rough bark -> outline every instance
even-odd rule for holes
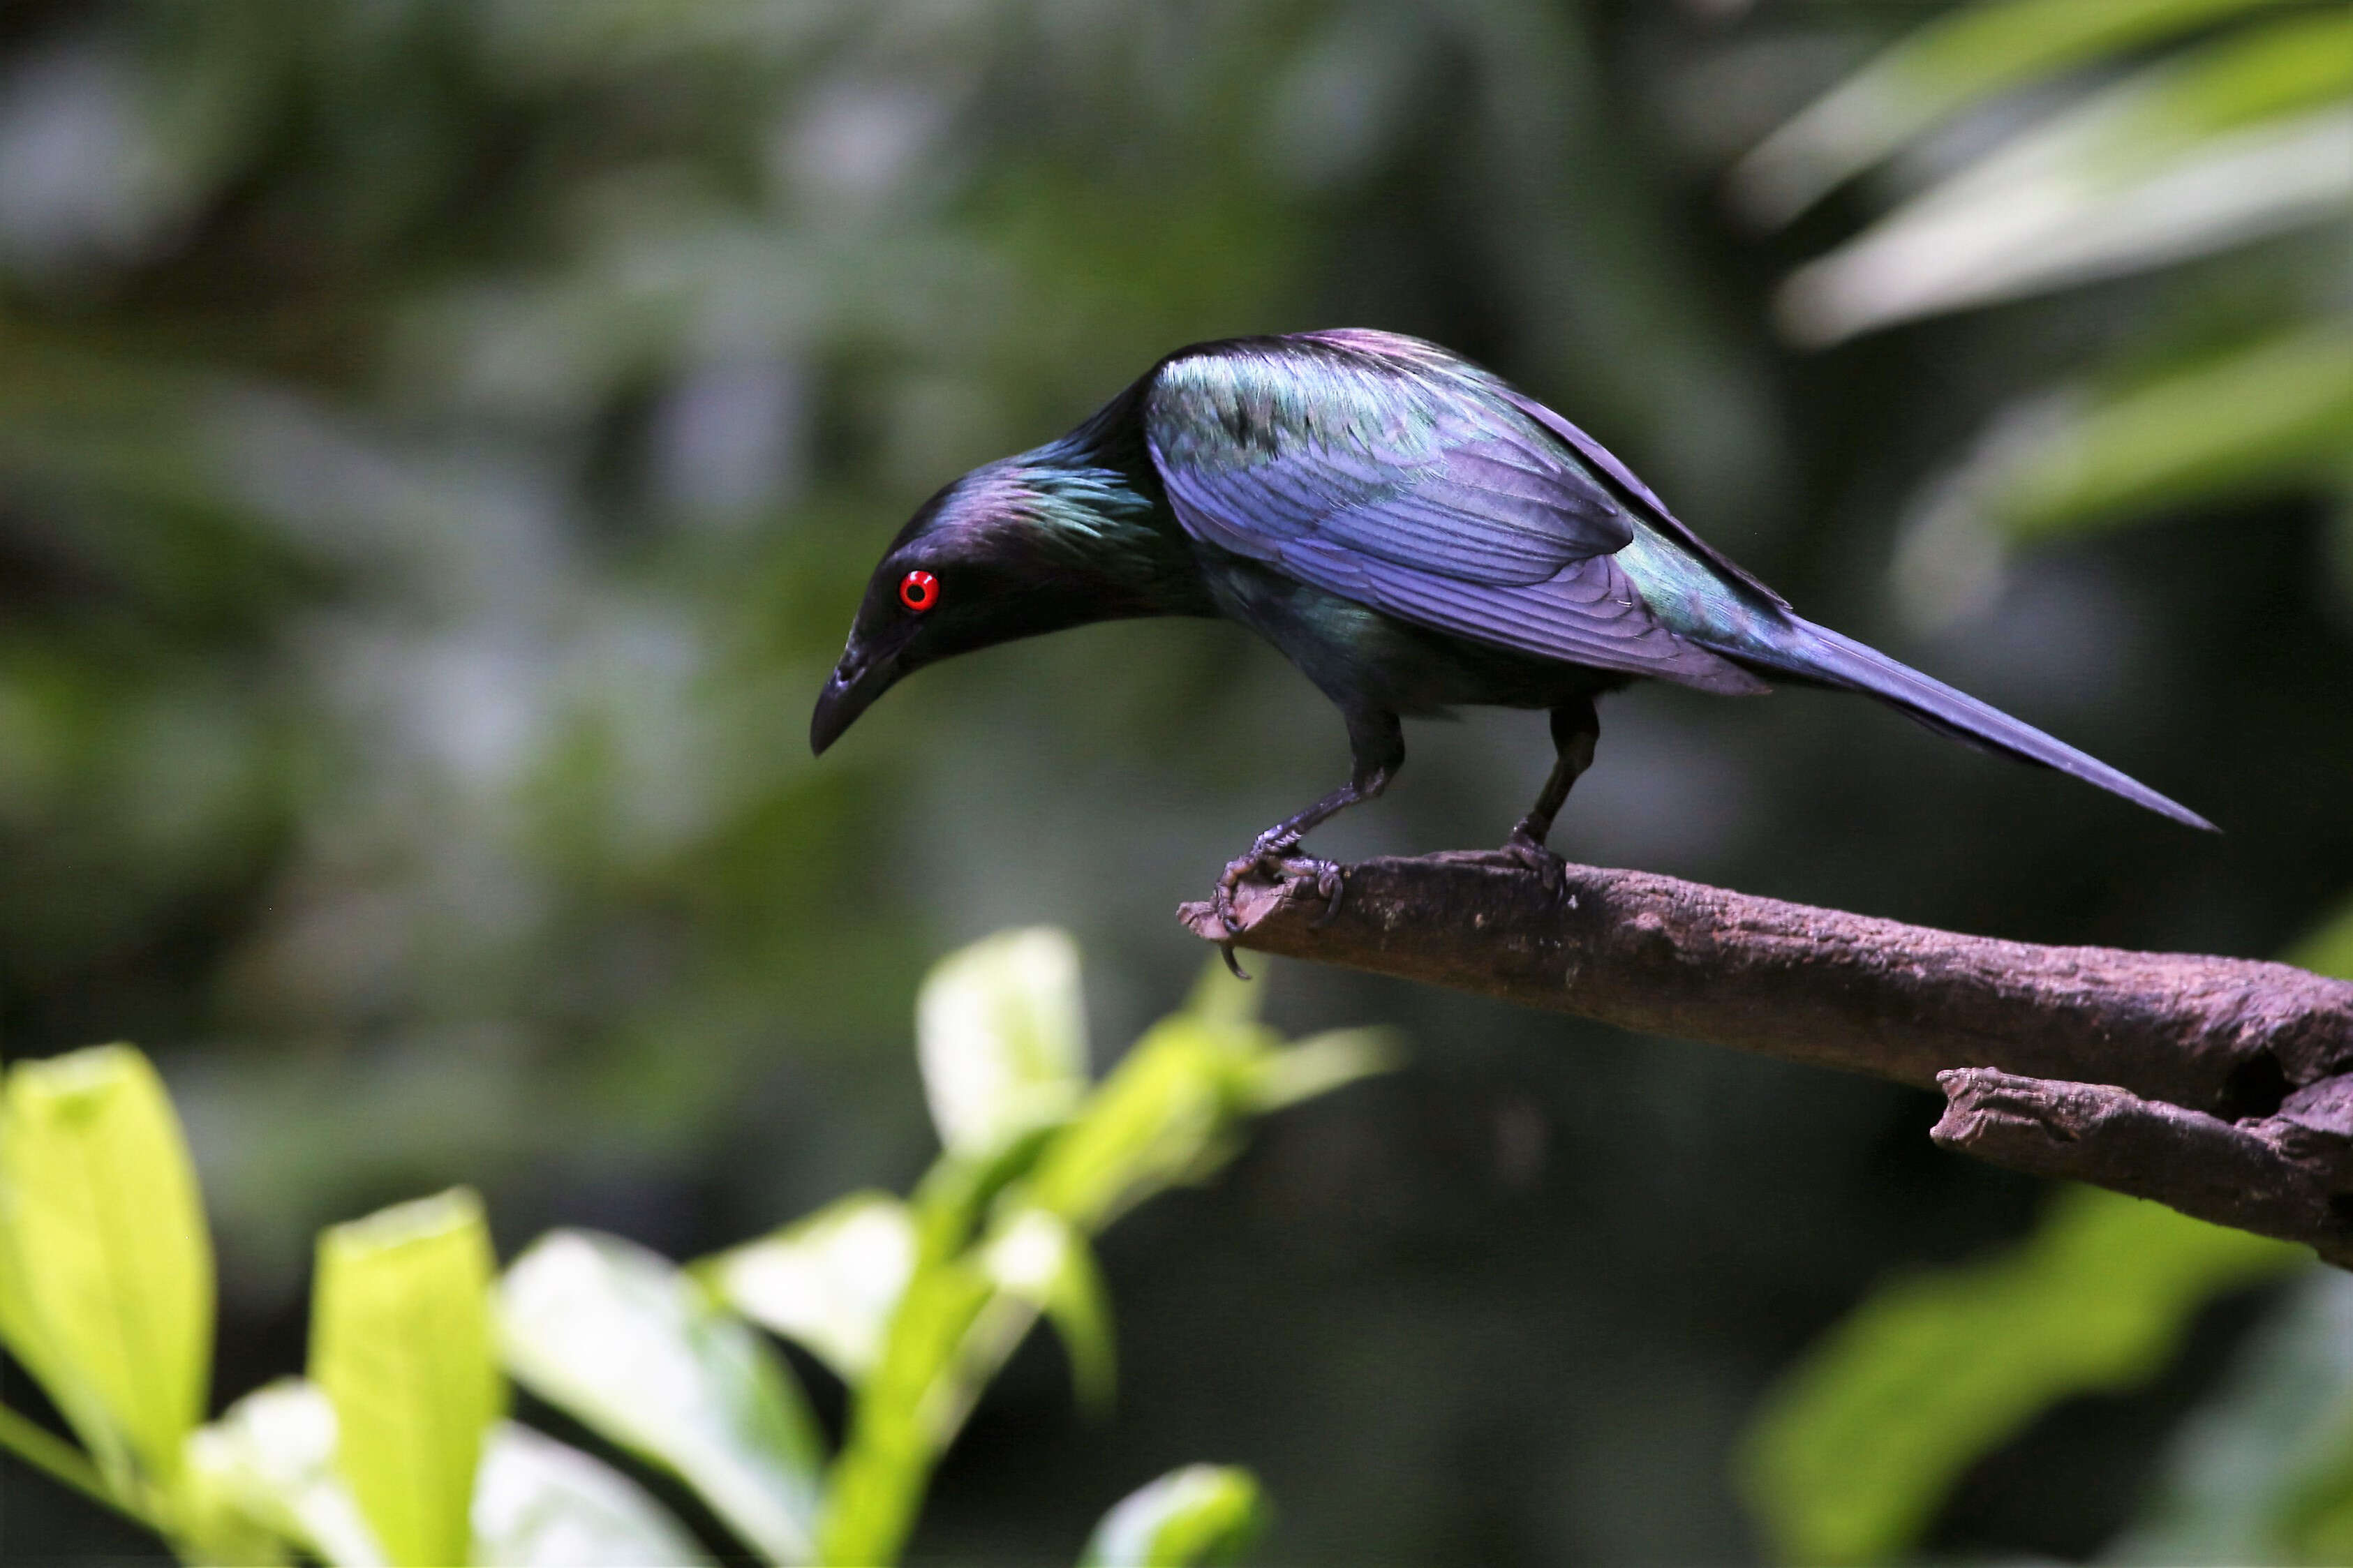
[[[1233,946],[1421,981],[1609,1023],[1946,1090],[1948,1110],[1934,1133],[1941,1143],[2015,1169],[2082,1180],[2159,1201],[2199,1217],[2313,1246],[2329,1261],[2353,1267],[2353,985],[2273,962],[2010,942],[1767,899],[1641,872],[1568,865],[1540,871],[1505,855],[1481,853],[1373,860],[1345,868],[1342,906],[1329,920],[1312,882],[1249,880],[1239,889]],[[1208,903],[1184,905],[1179,919],[1208,941],[1229,936]]]

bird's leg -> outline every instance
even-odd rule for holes
[[[1240,920],[1234,904],[1235,889],[1254,871],[1264,869],[1279,877],[1312,875],[1327,907],[1318,922],[1328,921],[1339,910],[1344,888],[1340,868],[1332,861],[1292,855],[1307,832],[1345,808],[1381,795],[1405,758],[1401,725],[1393,712],[1349,713],[1347,723],[1353,758],[1352,780],[1310,806],[1260,834],[1247,854],[1229,863],[1217,888],[1212,905],[1229,932],[1240,931]]]
[[[1510,832],[1504,852],[1541,872],[1559,865],[1559,858],[1546,844],[1553,823],[1578,777],[1592,764],[1599,736],[1599,718],[1590,699],[1581,699],[1551,710],[1550,725],[1556,753],[1555,764],[1533,807]]]

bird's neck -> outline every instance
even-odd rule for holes
[[[1139,440],[1131,453],[1083,426],[1079,431],[1009,461],[1010,476],[1027,493],[1024,522],[1045,567],[1074,592],[1073,611],[1085,605],[1082,620],[1213,614],[1192,549],[1171,510]]]

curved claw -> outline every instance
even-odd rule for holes
[[[1345,878],[1341,868],[1335,863],[1324,860],[1312,860],[1304,863],[1314,869],[1317,892],[1324,901],[1326,908],[1313,922],[1314,928],[1320,930],[1329,925],[1340,911],[1345,893]]]
[[[1518,861],[1531,870],[1545,873],[1565,866],[1566,861],[1532,830],[1530,823],[1524,819],[1509,834],[1500,852]]]
[[[1219,880],[1212,900],[1214,910],[1229,933],[1238,934],[1242,928],[1235,902],[1235,892],[1240,882],[1256,870],[1264,869],[1280,879],[1287,870],[1288,851],[1298,843],[1297,835],[1277,828],[1258,837],[1248,853],[1229,862]]]
[[[1525,821],[1513,830],[1497,854],[1535,874],[1547,889],[1556,893],[1564,887],[1567,866],[1566,860],[1530,831]]]
[[[1320,930],[1338,915],[1345,893],[1345,879],[1341,867],[1333,861],[1309,857],[1293,857],[1288,852],[1298,845],[1297,833],[1273,829],[1255,841],[1250,853],[1228,863],[1212,896],[1212,907],[1229,935],[1239,935],[1243,926],[1235,900],[1236,890],[1244,879],[1258,871],[1283,882],[1314,879],[1316,891],[1327,907],[1314,923]],[[1233,957],[1230,942],[1221,944],[1228,965],[1236,974],[1247,978]]]

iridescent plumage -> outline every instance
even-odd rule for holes
[[[1092,620],[1151,615],[1219,615],[1251,626],[1288,656],[1343,711],[1356,764],[1349,784],[1270,831],[1228,871],[1227,887],[1252,863],[1287,854],[1315,822],[1381,789],[1404,758],[1399,718],[1478,703],[1550,710],[1561,763],[1511,845],[1537,857],[1553,816],[1592,754],[1595,696],[1646,676],[1728,695],[1764,692],[1764,675],[1872,694],[1934,730],[2076,776],[2179,822],[2204,827],[2204,819],[2108,766],[1972,698],[1797,616],[1785,601],[1697,537],[1640,479],[1583,431],[1497,377],[1436,345],[1391,333],[1337,331],[1208,342],[1172,353],[1074,431],[1044,447],[974,470],[922,509],[886,553],[812,727],[820,752],[882,689],[913,668],[965,649]],[[937,573],[944,595],[935,613],[910,616],[892,599],[891,585],[911,568]],[[1336,874],[1315,863],[1336,898]]]

